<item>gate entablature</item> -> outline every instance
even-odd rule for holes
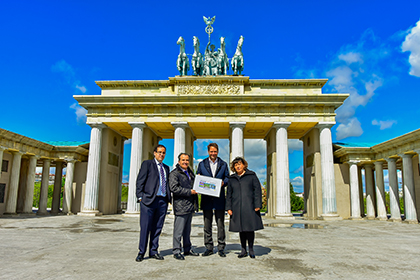
[[[246,122],[244,133],[244,138],[264,138],[275,122],[283,121],[292,122],[288,129],[290,138],[300,138],[319,122],[335,122],[335,111],[349,95],[345,94],[322,94],[322,88],[328,79],[287,79],[253,80],[243,76],[213,76],[203,77],[186,76],[182,77],[171,77],[167,80],[129,81],[96,81],[102,90],[101,95],[93,96],[80,95],[74,96],[81,106],[87,109],[87,123],[103,123],[127,138],[131,137],[132,128],[128,123],[142,121],[161,138],[173,138],[174,132],[171,122],[188,122],[196,138],[225,138],[229,137],[229,122]]]

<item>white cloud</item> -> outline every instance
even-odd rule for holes
[[[76,118],[78,124],[85,124],[87,119],[86,113],[87,115],[87,110],[84,108],[78,105],[78,103],[75,103],[71,105],[70,108],[75,110]]]
[[[409,58],[409,62],[411,66],[411,68],[409,74],[413,76],[420,77],[420,20],[415,24],[417,25],[413,27],[406,32],[409,34],[407,34],[403,43],[402,44],[401,48],[403,52],[410,52]]]
[[[362,57],[361,59],[361,55],[362,54],[353,52],[349,52],[345,54],[340,54],[338,57],[338,59],[345,61],[348,64],[350,64],[358,62],[363,62]]]
[[[380,130],[383,130],[391,127],[392,125],[397,123],[397,121],[393,120],[381,121],[377,121],[375,118],[372,122],[372,125],[376,125],[380,127]]]
[[[73,88],[85,94],[87,90],[85,86],[81,85],[81,83],[76,76],[76,72],[74,71],[73,67],[64,60],[60,60],[50,67],[53,72],[59,73],[62,75],[66,82],[68,84]]]
[[[85,86],[81,86],[77,85],[75,87],[83,93],[86,93],[87,90]]]
[[[332,87],[333,92],[347,93],[350,94],[341,107],[336,110],[337,115],[336,119],[339,124],[336,130],[336,136],[338,140],[352,136],[357,137],[363,134],[363,130],[359,121],[355,116],[356,111],[358,107],[367,105],[372,99],[377,89],[383,85],[384,75],[382,72],[382,64],[387,63],[386,58],[390,56],[389,47],[381,42],[374,34],[372,30],[368,29],[363,33],[361,37],[357,42],[343,46],[337,54],[335,59],[331,61],[330,69],[325,73],[330,80],[327,86]]]
[[[291,172],[295,174],[296,174],[304,172],[303,171],[303,165],[301,165],[301,166],[293,171]]]
[[[288,147],[289,153],[293,153],[295,151],[303,151],[303,142],[301,140],[297,139],[288,139]]]
[[[340,140],[349,137],[357,137],[363,134],[363,130],[361,127],[361,123],[359,122],[357,118],[352,118],[345,124],[343,123],[339,124],[336,130],[336,136],[337,140]]]
[[[303,177],[299,176],[296,177],[290,180],[290,183],[295,187],[299,187],[303,186]]]
[[[131,144],[132,143],[132,139],[128,139],[124,141],[124,145]]]
[[[261,182],[264,182],[266,179],[266,141],[261,139],[245,139],[244,144],[244,148],[245,158],[248,163],[249,169],[257,173],[257,175]]]

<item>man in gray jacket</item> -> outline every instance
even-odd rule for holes
[[[172,203],[175,215],[173,235],[173,250],[174,258],[180,260],[184,260],[184,256],[188,255],[195,256],[199,256],[199,254],[193,251],[190,238],[192,217],[193,213],[198,210],[198,199],[196,191],[192,189],[194,184],[194,179],[195,177],[193,172],[189,167],[189,162],[190,158],[188,154],[182,152],[178,157],[178,163],[173,171],[171,171],[169,175],[169,188],[172,193],[173,203]],[[182,246],[184,250],[184,255],[181,254],[181,250]],[[183,247],[181,244],[181,237],[183,240]]]

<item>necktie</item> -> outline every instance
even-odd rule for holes
[[[190,177],[187,170],[183,172],[187,175],[188,179],[190,179]]]
[[[161,185],[161,191],[163,196],[166,196],[166,185],[165,174],[163,168],[162,163],[159,163],[160,169]]]

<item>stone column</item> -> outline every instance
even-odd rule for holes
[[[38,156],[30,156],[29,161],[28,172],[26,184],[26,188],[25,199],[23,207],[23,213],[26,214],[35,214],[32,212],[33,202],[34,189],[36,168]]]
[[[404,210],[405,214],[405,218],[404,222],[411,223],[418,223],[416,208],[416,201],[415,190],[414,179],[412,159],[413,155],[411,154],[403,154],[399,156],[401,156],[403,160],[403,181],[405,208]]]
[[[66,215],[71,215],[72,213],[71,209],[72,209],[73,188],[74,171],[75,167],[76,160],[72,159],[66,159],[67,163],[66,172],[66,176],[64,189],[63,198],[63,213],[68,214]]]
[[[13,159],[10,177],[9,180],[9,187],[7,199],[6,204],[5,213],[3,214],[11,215],[16,214],[17,201],[18,193],[19,182],[21,163],[22,153],[18,151],[14,151],[12,152],[13,156]]]
[[[121,140],[122,142],[120,154],[121,154],[120,158],[119,167],[119,172],[118,187],[118,191],[117,210],[117,214],[121,214],[122,212],[121,202],[122,198],[122,185],[123,175],[124,149],[124,144],[127,139],[128,138],[122,137],[121,136]]]
[[[288,151],[288,138],[287,129],[291,123],[289,122],[276,122],[272,125],[276,130],[276,197],[276,213],[275,215],[276,219],[295,219],[291,213],[290,194],[289,166]]]
[[[244,157],[244,144],[243,129],[245,128],[246,122],[230,122],[231,134],[231,161],[237,157]]]
[[[141,165],[142,160],[143,136],[143,131],[146,126],[144,122],[137,123],[129,123],[133,128],[132,132],[131,155],[130,164],[129,185],[127,206],[126,215],[138,215],[140,212],[140,206],[137,202],[136,191],[136,184],[137,178]]]
[[[43,159],[43,166],[41,184],[40,193],[39,206],[38,210],[37,215],[46,215],[48,214],[47,210],[48,194],[49,180],[49,176],[51,161],[50,159]]]
[[[358,171],[358,167],[357,165],[359,161],[349,161],[348,164],[349,164],[350,182],[350,188],[351,210],[351,215],[350,219],[354,220],[358,220],[361,219],[360,205],[359,184]]]
[[[337,213],[336,198],[335,182],[334,167],[333,156],[332,141],[331,132],[330,128],[336,123],[328,122],[321,122],[315,127],[319,128],[320,136],[321,169],[322,189],[322,201],[323,213],[321,216],[322,219],[341,219]]]
[[[3,158],[3,153],[6,148],[7,147],[0,146],[0,166],[1,166]],[[1,179],[1,175],[2,173],[0,169],[0,171],[0,177]]]
[[[374,219],[375,217],[375,210],[373,180],[373,171],[372,169],[373,165],[371,164],[367,164],[363,167],[365,167],[365,177],[366,197],[366,211],[367,213],[366,218],[369,219]]]
[[[362,169],[362,166],[358,166],[358,173],[359,191],[359,197],[360,211],[362,219],[365,216],[364,201],[363,182]]]
[[[374,162],[376,174],[375,187],[376,199],[377,211],[377,215],[376,219],[381,220],[387,220],[387,215],[385,203],[384,179],[383,172],[383,162],[381,161],[378,161]]]
[[[92,127],[90,142],[88,163],[87,178],[86,182],[84,204],[82,210],[78,215],[92,216],[103,215],[99,212],[98,207],[99,184],[100,170],[101,152],[102,136],[102,129],[106,127],[103,123],[92,123],[88,124]]]
[[[174,156],[173,167],[175,167],[178,161],[178,156],[180,153],[184,153],[186,151],[185,147],[186,135],[185,129],[189,126],[187,122],[171,122],[172,126],[175,128],[174,137]]]
[[[387,160],[388,166],[389,188],[390,205],[391,215],[389,221],[400,222],[401,222],[401,216],[399,198],[398,177],[397,178],[396,158],[388,158]]]
[[[58,214],[60,211],[61,190],[62,186],[62,177],[63,161],[59,160],[55,162],[56,164],[55,174],[54,187],[53,193],[52,204],[51,213],[56,214]]]

